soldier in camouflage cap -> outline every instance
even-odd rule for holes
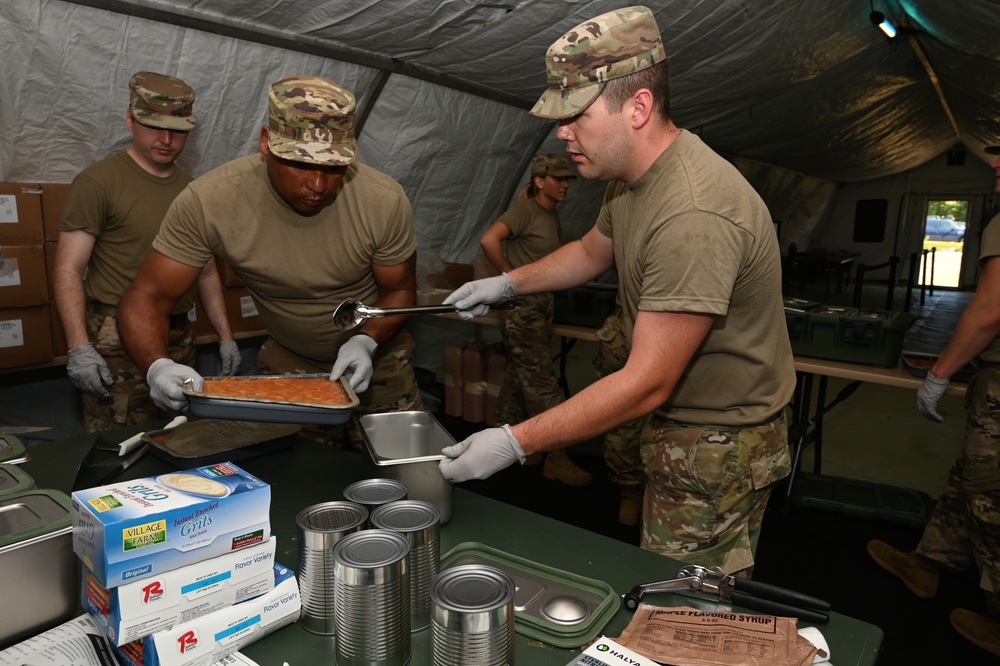
[[[156,73],[141,71],[132,76],[129,83],[130,95],[130,111],[133,118],[140,123],[150,127],[185,132],[193,130],[197,125],[197,121],[193,114],[193,105],[195,98],[195,92],[190,86],[180,79]]]
[[[548,87],[530,112],[534,116],[550,119],[562,119],[579,115],[599,97],[608,81],[631,74],[666,60],[666,54],[654,16],[647,7],[635,6],[609,12],[587,21],[570,30],[548,48],[546,55]]]
[[[551,176],[555,178],[576,178],[576,176],[570,168],[567,160],[565,157],[551,153],[539,153],[532,158],[531,176]]]
[[[442,451],[441,473],[454,482],[487,476],[530,455],[585,441],[624,423],[642,419],[638,448],[646,482],[642,500],[641,547],[673,558],[749,576],[767,502],[777,481],[788,475],[791,465],[784,413],[795,387],[794,361],[784,328],[780,255],[767,206],[736,169],[693,134],[676,126],[669,114],[669,66],[652,13],[644,7],[630,7],[601,15],[567,32],[547,51],[548,89],[530,113],[559,122],[555,137],[563,141],[580,178],[608,182],[597,222],[581,239],[561,245],[542,258],[492,277],[468,282],[445,299],[464,319],[479,316],[500,300],[582,285],[609,270],[617,269],[622,328],[627,347],[627,361],[580,393],[528,420],[484,431]]]
[[[355,98],[351,93],[328,79],[309,76],[291,76],[277,82],[269,88],[269,131],[268,146],[274,156],[293,161],[320,164],[347,165],[355,159],[357,148],[354,128]]]

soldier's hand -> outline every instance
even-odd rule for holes
[[[368,388],[373,372],[372,357],[378,347],[376,341],[368,335],[359,334],[353,336],[341,346],[337,358],[330,375],[330,380],[336,380],[342,375],[346,375],[352,388],[359,394]]]
[[[227,376],[236,374],[239,370],[242,359],[237,343],[233,340],[220,340],[219,345],[219,352],[222,363],[222,374]]]
[[[455,445],[442,449],[442,454],[448,457],[439,462],[439,469],[445,478],[454,482],[460,482],[472,479],[484,479],[516,462],[524,463],[526,457],[522,447],[514,436],[508,424],[501,427],[484,430],[474,434]]]
[[[460,317],[467,320],[477,317],[483,316],[489,312],[489,305],[518,296],[517,287],[505,272],[499,276],[486,278],[466,283],[444,299],[443,304],[456,306]]]
[[[190,380],[192,390],[200,391],[204,383],[203,377],[193,368],[175,362],[166,358],[160,358],[153,362],[147,372],[147,382],[150,388],[150,395],[156,405],[165,410],[177,411],[187,407],[188,400],[184,393],[183,388],[185,381]]]
[[[110,395],[105,387],[113,384],[113,376],[105,360],[96,350],[91,342],[68,350],[67,372],[72,384],[81,390],[99,397],[104,397]]]
[[[938,413],[936,409],[939,402],[949,384],[949,380],[936,378],[929,370],[917,393],[917,406],[919,411],[929,419],[938,422],[943,422],[943,417]]]

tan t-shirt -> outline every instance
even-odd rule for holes
[[[401,186],[390,177],[355,161],[347,170],[341,190],[333,203],[313,217],[302,216],[280,199],[268,182],[263,156],[252,155],[229,162],[198,178],[179,196],[167,214],[153,247],[168,257],[192,266],[203,266],[213,253],[229,264],[247,286],[271,336],[284,347],[301,356],[321,362],[334,361],[340,345],[354,333],[335,330],[331,317],[337,305],[349,297],[371,305],[378,297],[371,265],[393,266],[402,263],[417,250],[412,208]]]
[[[515,205],[500,216],[499,221],[503,222],[511,231],[511,236],[505,240],[505,254],[509,262],[516,268],[538,260],[557,249],[560,244],[560,223],[557,211],[548,211],[534,199],[529,199]]]
[[[741,426],[760,423],[776,414],[790,401],[795,382],[793,357],[785,323],[781,287],[781,269],[778,243],[766,205],[738,171],[691,133],[684,131],[640,179],[630,185],[610,182],[597,223],[599,231],[612,238],[620,288],[619,296],[629,344],[638,311],[705,313],[715,315],[715,323],[670,397],[657,412],[666,418],[685,423]]]
[[[979,262],[981,269],[986,259],[1000,255],[1000,214],[993,217],[987,225],[982,235]],[[993,363],[1000,363],[1000,336],[998,336],[979,354],[979,358],[985,361]]]
[[[89,166],[74,178],[65,203],[60,224],[60,231],[82,230],[95,236],[96,240],[84,283],[84,291],[89,300],[117,307],[121,296],[134,279],[159,229],[165,214],[174,199],[191,181],[191,177],[177,166],[170,177],[160,178],[143,170],[127,153],[121,152]],[[177,305],[175,313],[187,312],[193,306],[196,289],[192,289]]]

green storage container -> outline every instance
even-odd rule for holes
[[[785,305],[785,317],[793,353],[798,356],[811,357],[884,367],[894,367],[898,362],[903,345],[905,332],[917,321],[912,313],[870,310],[836,306],[800,307],[796,308]]]
[[[580,287],[554,293],[554,322],[557,323],[599,328],[615,308],[617,293],[617,286],[594,283],[589,283]]]
[[[800,507],[825,510],[856,517],[923,528],[928,521],[936,502],[924,492],[914,489],[892,486],[859,480],[801,472],[796,475],[792,496],[793,504]]]
[[[28,459],[25,448],[20,439],[12,435],[0,435],[0,463],[11,464],[18,464],[24,462]]]
[[[35,485],[33,478],[21,470],[17,465],[9,464],[0,464],[0,499],[13,494],[33,489]]]

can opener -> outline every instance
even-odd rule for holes
[[[775,615],[792,617],[818,624],[828,623],[830,606],[829,602],[795,591],[766,583],[740,578],[727,574],[719,567],[712,569],[697,565],[688,565],[680,569],[675,578],[652,583],[637,585],[624,595],[624,604],[629,611],[634,612],[646,593],[668,592],[723,603],[733,604]]]

